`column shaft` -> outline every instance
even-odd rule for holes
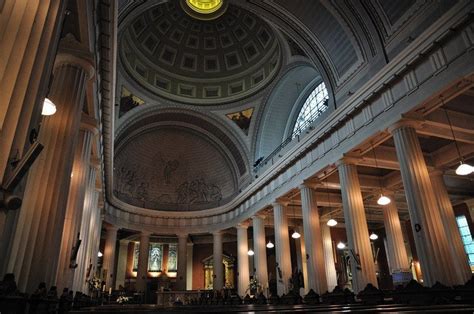
[[[59,292],[66,287],[71,289],[73,283],[75,268],[71,268],[71,257],[72,249],[76,244],[81,223],[86,189],[86,184],[88,181],[89,167],[89,163],[91,152],[93,134],[89,130],[80,128],[78,142],[75,149],[73,166],[71,176],[71,180],[69,188],[67,207],[61,244],[60,258],[59,262],[57,284]]]
[[[178,249],[177,272],[177,290],[182,291],[186,290],[187,272],[187,244],[188,234],[178,234]]]
[[[292,273],[291,262],[290,255],[291,257],[289,241],[288,220],[286,213],[286,206],[279,203],[273,203],[274,215],[275,241],[276,264],[277,292],[279,296],[289,293],[289,284]]]
[[[265,230],[264,217],[260,216],[255,216],[252,218],[253,222],[253,236],[254,258],[254,267],[256,271],[255,275],[258,281],[262,286],[265,295],[267,295],[268,283],[267,258],[266,247]]]
[[[352,287],[355,293],[359,293],[369,283],[377,287],[377,282],[373,255],[370,242],[365,212],[356,165],[347,163],[343,160],[338,166],[343,204],[346,229],[351,257],[352,283]]]
[[[136,281],[136,287],[137,291],[146,292],[147,287],[148,269],[149,252],[150,242],[150,234],[142,232],[140,235],[140,241],[139,250],[138,265]]]
[[[304,185],[300,187],[302,205],[303,223],[305,239],[306,253],[309,257],[307,262],[308,274],[308,287],[321,295],[327,291],[327,283],[325,267],[323,243],[322,238],[319,215],[316,198],[316,192],[309,187]]]
[[[456,273],[458,283],[466,283],[472,276],[467,255],[461,237],[452,205],[444,181],[442,171],[435,171],[430,177],[434,192],[437,197],[437,199],[440,211],[440,215],[443,223],[445,234],[451,249],[451,256],[455,265],[454,270]]]
[[[389,257],[389,265],[391,273],[406,272],[409,268],[409,263],[403,238],[402,230],[397,208],[393,198],[392,199],[391,203],[387,205],[383,208],[384,223],[386,232],[387,244],[387,253]]]
[[[105,245],[103,255],[103,264],[102,268],[106,275],[105,279],[107,288],[113,287],[114,276],[115,270],[115,252],[117,236],[117,232],[118,228],[114,226],[106,226],[106,234]]]
[[[309,292],[310,288],[308,283],[308,281],[309,283],[307,262],[308,262],[307,256],[309,256],[306,252],[306,244],[304,232],[304,228],[298,226],[297,230],[300,234],[301,236],[300,238],[295,240],[297,257],[298,266],[298,270],[301,270],[303,275],[304,289],[303,293],[305,295]]]
[[[247,290],[249,286],[249,280],[250,276],[249,269],[248,243],[248,237],[247,230],[248,226],[244,224],[239,224],[237,227],[237,241],[238,275],[238,295],[244,298],[247,293]]]
[[[336,273],[334,257],[333,252],[333,246],[332,239],[329,226],[327,226],[326,221],[320,222],[322,236],[324,255],[325,268],[327,281],[327,287],[328,291],[332,292],[337,285],[337,273]]]
[[[222,236],[222,232],[214,232],[213,235],[213,290],[219,290],[223,289],[224,285],[224,276],[223,259]]]
[[[120,240],[120,244],[119,248],[117,265],[116,278],[115,288],[118,289],[120,285],[123,287],[125,286],[126,268],[127,264],[127,260],[128,248],[129,240]]]
[[[406,125],[402,125],[392,131],[393,137],[408,205],[415,243],[417,253],[419,257],[425,285],[432,286],[438,281],[446,285],[463,284],[457,281],[454,271],[445,271],[448,269],[454,269],[455,267],[450,256],[451,251],[445,234],[444,229],[435,195],[431,184],[428,172],[419,141],[415,130],[412,126]]]
[[[65,216],[67,205],[67,198],[71,176],[75,143],[79,132],[80,116],[85,93],[86,73],[83,68],[75,64],[62,64],[56,68],[50,95],[51,100],[57,105],[58,109],[55,115],[44,118],[39,135],[38,141],[46,146],[30,170],[24,194],[23,204],[20,213],[7,269],[16,275],[19,291],[32,292],[36,288],[39,282],[44,282],[48,285],[56,284],[56,278]]]
[[[192,243],[187,243],[187,266],[186,277],[187,275],[186,284],[186,289],[189,290],[193,290],[193,243],[191,242]]]

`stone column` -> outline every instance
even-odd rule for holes
[[[60,259],[59,261],[57,283],[59,292],[64,288],[72,289],[75,268],[70,267],[72,262],[77,263],[77,260],[71,261],[71,255],[73,247],[75,246],[79,235],[84,203],[86,188],[86,184],[88,180],[89,168],[89,163],[94,132],[81,124],[78,141],[75,149],[73,166],[71,174],[71,180],[69,188],[67,207],[61,244]],[[83,242],[81,246],[85,246]]]
[[[337,273],[336,273],[334,257],[333,252],[333,245],[329,226],[327,226],[327,221],[321,221],[320,225],[321,229],[323,245],[324,255],[325,268],[327,281],[327,288],[329,292],[333,291],[337,284]]]
[[[296,253],[297,257],[298,269],[302,271],[304,284],[304,288],[303,295],[305,295],[309,292],[310,288],[308,284],[308,280],[307,261],[308,254],[306,252],[306,246],[305,248],[306,243],[304,234],[304,230],[305,229],[300,226],[296,227],[297,231],[301,234],[300,238],[296,239],[295,240]]]
[[[321,295],[327,291],[327,283],[325,267],[323,244],[320,226],[320,222],[315,191],[308,186],[304,185],[300,186],[302,206],[303,223],[305,239],[306,253],[308,256],[307,264],[308,272],[308,287]]]
[[[178,234],[178,245],[177,268],[177,279],[176,283],[178,291],[185,291],[187,287],[186,283],[187,277],[186,272],[187,274],[187,246],[188,234]]]
[[[238,295],[244,298],[247,293],[247,290],[249,286],[249,281],[250,275],[249,271],[248,240],[248,233],[247,235],[248,223],[241,223],[237,225],[237,239],[238,277]]]
[[[106,231],[106,235],[105,244],[103,255],[103,264],[102,269],[105,274],[106,287],[108,288],[113,287],[113,284],[115,272],[115,255],[117,235],[118,227],[111,225],[106,225],[105,227]]]
[[[397,124],[390,128],[390,131],[393,136],[401,174],[409,209],[410,218],[412,225],[416,249],[420,262],[424,280],[424,284],[429,287],[433,285],[438,281],[446,285],[463,284],[456,279],[456,272],[446,270],[456,269],[450,257],[451,251],[445,234],[439,207],[437,203],[419,141],[413,124],[407,122]]]
[[[365,212],[356,165],[350,160],[343,159],[339,161],[337,165],[339,173],[341,188],[347,237],[348,238],[351,262],[352,278],[352,288],[356,294],[364,289],[368,283],[378,287],[373,255],[370,242]]]
[[[61,241],[67,205],[67,198],[69,190],[75,145],[79,131],[81,112],[83,106],[87,79],[93,76],[93,67],[86,61],[71,55],[58,55],[54,76],[50,92],[50,98],[58,107],[56,114],[44,118],[40,129],[38,141],[45,146],[40,156],[30,169],[24,195],[23,203],[19,216],[8,264],[7,271],[15,274],[19,290],[32,293],[40,282],[46,282],[47,286],[55,285],[60,253]]]
[[[150,241],[150,233],[142,231],[140,235],[139,253],[138,260],[138,265],[136,281],[136,290],[145,293],[147,288],[148,268],[149,253]]]
[[[453,207],[448,194],[443,177],[443,173],[438,170],[431,173],[430,177],[434,192],[437,197],[438,205],[440,210],[440,214],[444,227],[445,234],[451,249],[450,255],[453,259],[454,269],[456,273],[458,283],[467,282],[472,276],[468,258],[464,247],[456,220]]]
[[[386,232],[388,261],[391,274],[409,272],[409,263],[403,238],[403,234],[397,208],[393,196],[390,196],[392,202],[383,207],[384,224]]]
[[[127,264],[128,246],[130,241],[125,239],[124,240],[120,240],[120,243],[118,256],[117,267],[116,278],[115,289],[118,289],[120,285],[124,287],[125,285],[125,281]]]
[[[224,285],[224,273],[223,264],[222,231],[217,231],[213,233],[213,290],[219,290],[223,289]]]
[[[193,244],[194,243],[191,242],[187,243],[187,266],[186,277],[187,275],[186,284],[186,289],[189,290],[193,290]]]
[[[286,206],[286,203],[273,203],[274,218],[275,242],[276,264],[277,292],[279,296],[289,293],[289,281],[292,275],[291,260],[290,256],[291,256],[289,240],[288,222]]]
[[[265,231],[264,216],[260,215],[252,217],[253,225],[253,235],[254,261],[254,267],[256,271],[255,275],[259,283],[262,285],[265,296],[268,296],[268,278],[267,263],[266,244]]]

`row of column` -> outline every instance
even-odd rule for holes
[[[429,173],[425,163],[414,125],[404,123],[395,126],[391,130],[394,140],[407,199],[416,247],[424,276],[424,283],[430,287],[438,281],[447,285],[463,284],[472,276],[454,215],[453,209],[440,171]],[[377,287],[376,273],[361,190],[357,170],[356,160],[345,158],[337,163],[340,183],[352,276],[352,289],[357,293],[364,289],[369,283]],[[332,244],[329,228],[326,224],[320,222],[315,190],[306,185],[300,186],[303,220],[303,236],[299,243],[305,247],[298,254],[306,254],[306,265],[299,266],[306,272],[305,279],[306,293],[311,289],[320,294],[333,289],[337,283]],[[287,212],[285,202],[273,203],[275,239],[276,269],[275,268],[278,296],[288,292],[291,269]],[[383,209],[384,221],[387,237],[387,252],[391,273],[407,272],[410,267],[405,247],[399,216],[393,197],[392,202]],[[268,281],[264,220],[262,215],[253,216],[253,237],[255,277],[263,287],[263,292],[267,293]],[[240,295],[245,295],[249,279],[247,225],[241,223],[237,228],[239,285],[238,290]]]

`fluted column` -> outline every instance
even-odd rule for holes
[[[56,284],[56,280],[65,215],[75,146],[79,131],[81,111],[83,106],[87,79],[92,75],[93,69],[88,62],[69,55],[63,57],[59,55],[50,92],[50,99],[56,104],[58,109],[55,115],[44,118],[40,129],[38,141],[45,146],[40,156],[30,169],[24,195],[23,204],[19,214],[18,221],[7,270],[15,274],[20,291],[31,292],[36,288],[39,282],[45,282],[49,285]]]
[[[222,233],[221,231],[217,231],[213,233],[213,290],[219,290],[223,289],[224,285],[224,275],[223,262]]]
[[[95,166],[91,165],[88,170],[88,180],[86,187],[85,199],[83,203],[82,214],[82,219],[81,219],[79,232],[81,243],[76,259],[77,267],[74,276],[74,283],[72,289],[76,291],[86,292],[84,290],[85,285],[87,269],[91,263],[88,259],[88,246],[91,235],[89,231],[92,213],[95,207],[94,200],[96,201],[95,194],[95,189],[97,170]]]
[[[320,226],[320,222],[315,190],[305,185],[300,186],[302,206],[303,224],[305,239],[306,254],[308,255],[307,265],[308,273],[308,287],[321,295],[327,291],[327,283],[324,258],[324,254],[322,236]]]
[[[274,219],[275,241],[276,264],[277,292],[279,296],[289,293],[289,282],[292,274],[291,261],[291,257],[289,239],[288,222],[286,206],[286,203],[273,203]]]
[[[387,250],[390,272],[391,274],[409,271],[409,262],[403,238],[403,234],[397,208],[393,197],[391,195],[391,202],[383,208],[384,224],[386,232],[387,244]]]
[[[332,239],[329,226],[327,226],[327,221],[321,221],[320,225],[321,229],[323,245],[324,255],[325,268],[327,281],[327,288],[329,292],[333,291],[337,284],[337,273],[336,273],[334,257],[333,252],[333,246]]]
[[[118,289],[120,285],[123,287],[125,286],[125,281],[127,268],[127,264],[128,246],[130,241],[126,239],[125,239],[118,241],[120,242],[117,262],[116,281],[115,285],[115,289]]]
[[[138,260],[138,265],[136,281],[136,290],[142,292],[146,292],[147,285],[148,271],[149,250],[150,244],[150,233],[142,231],[140,235],[139,253]]]
[[[183,291],[187,289],[186,283],[187,279],[187,246],[188,234],[181,233],[177,235],[178,237],[178,249],[177,272],[177,283],[176,281],[178,291]]]
[[[450,255],[453,260],[453,264],[455,265],[454,270],[456,273],[458,283],[466,283],[472,276],[467,254],[464,247],[456,220],[453,207],[449,197],[443,177],[443,173],[439,170],[431,172],[430,177],[434,192],[437,197],[438,205],[440,210],[440,214],[444,227],[445,234],[451,249],[451,253]]]
[[[187,243],[187,269],[186,274],[187,278],[186,283],[186,289],[189,290],[193,290],[193,248],[194,244],[192,242],[188,242],[190,243]]]
[[[252,216],[253,232],[254,261],[254,267],[256,271],[255,275],[259,283],[262,285],[264,294],[267,295],[268,283],[267,257],[266,246],[264,216],[260,215]]]
[[[377,287],[377,281],[373,255],[370,242],[365,212],[356,165],[350,160],[340,160],[338,163],[338,170],[340,179],[346,229],[351,254],[352,286],[355,293],[359,293],[369,283]]]
[[[89,159],[90,159],[93,135],[93,132],[87,128],[81,127],[79,134],[78,142],[75,149],[73,166],[71,174],[71,180],[69,188],[67,207],[62,238],[59,264],[58,269],[57,285],[59,291],[66,287],[71,289],[72,287],[75,269],[71,267],[71,257],[72,249],[76,244],[81,224],[86,188],[86,184],[88,180]],[[77,263],[77,259],[73,262]]]
[[[241,223],[237,225],[237,241],[238,275],[238,292],[239,296],[244,297],[249,286],[249,280],[250,276],[249,269],[248,243],[248,233],[247,235],[248,223]]]
[[[438,204],[431,183],[426,165],[419,141],[414,126],[407,123],[400,123],[389,129],[393,137],[408,205],[415,243],[417,253],[419,257],[425,285],[429,287],[433,285],[438,281],[446,285],[463,284],[456,280],[456,276],[454,271],[446,271],[456,268],[450,257],[451,251],[445,234]]]
[[[304,228],[300,226],[299,226],[295,228],[301,234],[300,238],[296,239],[295,240],[296,254],[297,256],[298,270],[301,270],[303,275],[304,289],[304,295],[305,295],[309,292],[310,288],[308,284],[307,256],[308,257],[309,256],[306,252],[306,248],[305,246],[306,244],[304,232]]]
[[[113,281],[115,273],[115,255],[117,235],[118,227],[111,225],[106,225],[105,230],[106,228],[106,234],[105,245],[103,255],[103,264],[102,268],[105,275],[105,280],[107,288],[113,287]]]

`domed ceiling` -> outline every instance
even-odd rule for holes
[[[117,148],[114,164],[114,195],[124,202],[142,208],[179,211],[184,210],[196,210],[217,207],[226,203],[236,194],[237,186],[237,176],[230,160],[216,143],[191,128],[181,126],[163,125],[136,134],[127,140]]]
[[[139,6],[129,13],[122,22],[119,41],[120,60],[128,76],[144,88],[156,95],[177,101],[194,104],[215,104],[236,101],[257,92],[267,85],[276,75],[280,67],[282,53],[276,34],[266,22],[252,13],[233,5],[229,4],[224,14],[217,18],[209,21],[201,20],[192,17],[185,12],[178,1],[171,1],[166,3],[147,7]]]

